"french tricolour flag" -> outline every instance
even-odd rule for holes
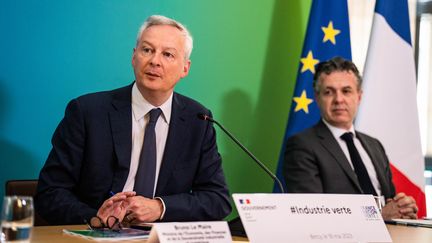
[[[382,143],[390,160],[393,177],[397,192],[403,192],[414,197],[419,207],[418,217],[426,216],[426,210],[424,188],[424,159],[422,155],[420,137],[418,115],[416,99],[416,78],[413,49],[411,43],[409,24],[409,17],[407,0],[377,0],[368,52],[364,70],[363,96],[355,124],[355,128],[379,139]]]

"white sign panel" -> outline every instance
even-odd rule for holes
[[[227,222],[223,221],[206,221],[204,222],[184,222],[162,223],[154,223],[148,241],[150,243],[154,243],[159,242],[164,243],[168,242],[169,243],[232,243],[232,238],[230,232],[228,228]]]
[[[321,194],[233,194],[234,201],[249,239],[251,243],[271,242],[275,243],[280,242],[305,243],[312,242],[316,243],[331,242],[392,242],[389,234],[373,197],[369,195]]]

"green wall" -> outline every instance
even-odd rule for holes
[[[212,110],[214,117],[230,130],[271,169],[275,170],[284,133],[310,6],[311,0],[154,0],[148,1],[140,0],[0,0],[0,186],[8,179],[36,179],[49,151],[52,133],[63,115],[66,104],[71,99],[85,93],[116,88],[133,82],[131,56],[138,28],[147,16],[153,14],[162,14],[181,21],[191,30],[195,41],[190,75],[178,84],[176,91],[198,100]],[[245,154],[218,129],[219,148],[231,193],[242,192],[271,192],[273,183]],[[5,191],[1,187],[0,197]]]

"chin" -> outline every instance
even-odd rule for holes
[[[137,82],[137,85],[145,89],[150,90],[157,90],[161,89],[159,82],[155,80],[147,80],[145,81]]]

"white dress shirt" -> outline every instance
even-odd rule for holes
[[[173,93],[165,103],[158,107],[155,107],[145,100],[145,99],[139,91],[135,83],[132,89],[132,143],[131,160],[129,172],[123,191],[133,191],[135,180],[135,178],[139,164],[139,159],[143,143],[145,128],[149,120],[149,111],[155,108],[160,108],[162,112],[157,121],[155,126],[156,140],[156,170],[153,194],[154,195],[156,189],[158,178],[163,156],[169,129],[169,125],[171,114]]]
[[[350,132],[354,134],[353,138],[355,146],[357,149],[366,168],[374,188],[377,193],[377,195],[381,195],[381,188],[380,184],[378,180],[377,174],[373,164],[369,156],[363,147],[357,136],[353,126],[348,130],[343,129],[333,126],[323,119],[323,121],[327,126],[335,138],[350,164],[352,169],[354,169],[349,152],[346,142],[340,137],[346,132]]]

